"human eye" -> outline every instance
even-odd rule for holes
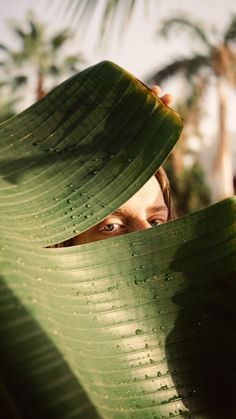
[[[151,224],[149,225],[153,227],[158,225],[161,224],[162,224],[160,220],[156,218],[153,219],[147,221],[149,222],[147,223]]]
[[[122,233],[124,231],[125,227],[121,222],[117,222],[107,221],[107,222],[102,224],[99,229],[102,233],[109,234],[109,233],[118,234]]]
[[[163,212],[163,213],[156,215],[149,219],[148,222],[149,223],[151,227],[157,226],[163,224],[167,222],[167,218],[168,218],[167,212]]]
[[[167,222],[168,218],[168,209],[164,206],[158,207],[156,211],[152,211],[147,219],[148,222],[151,227],[157,226],[163,224]]]
[[[118,230],[120,227],[120,225],[116,223],[110,223],[106,225],[101,228],[102,232],[103,231],[109,232]]]

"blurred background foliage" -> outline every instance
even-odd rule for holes
[[[207,19],[201,22],[194,16],[181,13],[170,14],[169,18],[158,21],[153,37],[156,43],[164,42],[167,51],[171,37],[179,38],[181,43],[186,38],[185,56],[175,53],[166,65],[159,64],[141,78],[147,85],[158,84],[162,87],[171,79],[176,83],[182,83],[182,91],[175,99],[174,106],[184,119],[185,127],[178,144],[164,164],[171,182],[177,213],[181,215],[201,208],[234,193],[234,182],[235,170],[233,158],[232,136],[228,126],[228,98],[227,89],[236,90],[236,14],[233,10],[224,29],[211,27]],[[111,59],[106,52],[107,45],[114,41],[113,36],[114,30],[125,43],[125,38],[133,18],[137,13],[137,8],[142,7],[142,19],[148,20],[153,13],[158,17],[162,1],[140,0],[71,0],[55,1],[42,4],[41,8],[53,7],[54,13],[63,24],[63,29],[55,30],[47,19],[37,18],[32,1],[31,11],[21,15],[21,19],[8,21],[8,30],[15,41],[11,45],[0,39],[0,122],[4,121],[25,108],[26,98],[28,96],[27,106],[42,97],[59,83],[76,72],[92,64],[82,51],[83,35],[94,37],[96,49],[102,48],[102,59]],[[214,89],[217,103],[218,113],[215,123],[217,127],[217,133],[210,147],[206,145],[201,129],[201,124],[206,112],[203,105],[210,89]],[[199,46],[196,51],[191,48],[192,40],[196,40]],[[119,41],[115,48],[121,48]],[[144,58],[140,52],[140,62]]]

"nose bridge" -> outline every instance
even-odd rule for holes
[[[133,220],[129,227],[129,232],[131,232],[143,230],[151,227],[147,220],[143,219],[136,219],[134,220]]]

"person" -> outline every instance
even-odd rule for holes
[[[55,245],[55,247],[62,247],[79,245],[106,239],[133,232],[153,227],[166,222],[176,217],[171,199],[170,184],[164,169],[160,167],[155,174],[144,185],[141,189],[119,208],[99,223],[80,234],[70,239]],[[160,97],[161,90],[159,86],[152,86],[151,91],[161,99],[166,105],[170,105],[172,101],[172,97],[169,93]]]

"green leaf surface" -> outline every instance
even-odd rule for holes
[[[8,419],[133,418],[142,419],[179,417],[199,419],[234,418],[236,413],[234,402],[236,370],[234,359],[236,347],[235,267],[235,198],[229,198],[203,210],[154,228],[99,242],[67,248],[44,248],[49,244],[73,236],[75,228],[81,231],[96,223],[124,202],[145,183],[163,161],[176,141],[181,125],[179,117],[129,74],[113,64],[104,62],[81,73],[60,86],[44,99],[15,118],[2,125],[1,158],[1,238],[0,245],[1,291],[0,296],[1,418]]]
[[[82,72],[68,80],[39,102],[2,126],[0,133],[2,139],[1,144],[0,173],[3,179],[1,183],[1,216],[11,228],[29,236],[41,245],[47,245],[61,241],[78,233],[97,223],[132,196],[153,174],[170,152],[177,140],[182,127],[182,122],[178,114],[166,106],[139,81],[116,65],[109,62],[103,62]]]

